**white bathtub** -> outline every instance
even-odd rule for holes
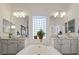
[[[46,46],[39,44],[41,45],[31,45],[26,48],[25,48],[18,53],[16,54],[19,55],[61,55],[61,53],[60,53],[55,49],[51,47]]]

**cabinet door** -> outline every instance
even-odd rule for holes
[[[0,41],[0,55],[1,53],[1,39]]]
[[[17,41],[13,40],[9,40],[8,43],[8,54],[16,54],[17,52]]]
[[[23,49],[25,45],[25,41],[23,40],[18,40],[18,52]]]
[[[63,43],[62,48],[62,54],[70,54],[70,40],[68,39],[63,39],[62,42]]]
[[[54,42],[54,46],[60,53],[61,51],[61,46],[60,48],[61,40],[62,39],[55,39]]]
[[[1,46],[2,44],[2,49],[1,50],[2,54],[7,54],[8,50],[7,43],[8,45],[8,40],[4,40],[4,39],[0,42],[2,42]]]
[[[77,51],[78,47],[78,40],[76,39],[72,39],[71,42],[70,47],[71,45],[70,49],[70,53],[73,54],[77,54],[78,50]]]

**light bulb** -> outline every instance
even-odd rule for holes
[[[66,14],[66,12],[62,12],[60,17],[64,17]]]
[[[21,11],[16,11],[18,12],[15,12],[12,14],[18,18],[19,16],[21,18],[26,16],[26,14],[25,13]]]
[[[15,29],[15,26],[13,25],[10,27],[13,29]]]
[[[54,17],[57,17],[59,13],[60,12],[56,12],[54,15]]]

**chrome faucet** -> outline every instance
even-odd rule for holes
[[[9,33],[9,38],[13,37],[12,36],[12,33]]]

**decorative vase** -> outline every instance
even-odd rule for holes
[[[43,36],[39,36],[40,42],[42,42]]]
[[[37,39],[37,36],[34,36],[34,39]]]
[[[42,39],[43,37],[44,36],[39,36],[39,39]]]

